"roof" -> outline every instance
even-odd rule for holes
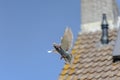
[[[110,41],[108,45],[102,45],[100,42],[101,35],[101,31],[91,32],[87,33],[83,33],[79,34],[77,39],[75,43],[73,48],[72,53],[74,57],[74,60],[72,64],[65,64],[61,72],[58,80],[120,80],[120,62],[117,62],[113,63],[112,53],[114,46],[117,34],[117,29],[111,29],[113,30],[109,30],[109,39]]]

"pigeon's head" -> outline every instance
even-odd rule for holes
[[[53,43],[53,46],[57,46],[57,44],[55,43]]]
[[[57,49],[61,46],[55,43],[53,43],[53,47],[56,49]]]

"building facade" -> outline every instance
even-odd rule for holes
[[[120,61],[114,62],[113,57],[113,51],[116,39],[117,38],[118,26],[116,26],[119,13],[117,5],[115,1],[116,0],[81,0],[81,32],[78,33],[78,36],[71,53],[74,57],[73,63],[71,64],[65,64],[59,76],[58,80],[120,80]],[[102,29],[101,30],[102,15],[103,13],[106,14],[108,23],[109,24],[108,29],[108,35],[109,43],[107,44],[103,44],[101,43]]]

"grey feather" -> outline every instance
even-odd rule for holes
[[[73,38],[73,34],[70,28],[67,27],[61,40],[61,45],[62,49],[65,49],[63,50],[68,51],[72,46]]]

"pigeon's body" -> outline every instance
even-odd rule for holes
[[[61,55],[61,59],[64,58],[64,59],[67,63],[71,63],[72,58],[72,54],[71,54],[67,51],[62,49],[61,46],[54,45],[55,50]]]
[[[60,54],[61,55],[61,59],[64,58],[64,59],[67,63],[71,63],[73,58],[72,55],[71,53],[70,55],[70,51],[72,46],[73,35],[72,32],[70,28],[66,28],[64,35],[61,40],[61,44],[59,45],[55,43],[53,44],[54,50],[51,52],[55,52],[56,54],[56,52]]]

